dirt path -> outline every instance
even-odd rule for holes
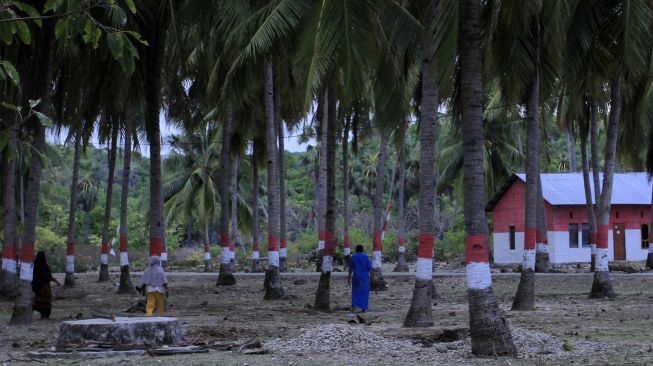
[[[206,354],[160,357],[131,356],[82,361],[86,365],[334,365],[348,364],[373,365],[419,364],[534,364],[653,364],[653,321],[650,316],[653,303],[653,276],[629,275],[615,276],[615,290],[620,296],[615,300],[591,300],[586,297],[591,285],[591,275],[547,275],[537,277],[537,310],[532,312],[507,312],[519,278],[513,275],[494,276],[494,288],[501,305],[505,310],[520,351],[519,358],[482,359],[470,357],[468,339],[433,344],[428,338],[436,331],[404,331],[401,327],[412,294],[413,280],[410,276],[387,276],[390,291],[370,295],[371,311],[364,316],[372,325],[348,324],[349,290],[343,275],[333,277],[331,302],[334,311],[329,313],[316,312],[311,308],[318,277],[311,275],[293,274],[285,278],[284,285],[288,287],[292,299],[277,301],[263,301],[262,276],[237,276],[237,286],[217,289],[214,285],[217,275],[170,275],[171,298],[168,315],[178,317],[182,323],[189,341],[209,335],[215,338],[234,339],[258,335],[272,352],[265,355],[239,355],[234,352],[213,351]],[[10,327],[6,325],[11,315],[12,303],[0,301],[0,363],[21,364],[27,351],[49,349],[54,343],[59,322],[68,319],[111,315],[122,312],[138,300],[139,296],[115,295],[117,276],[112,275],[112,283],[97,284],[97,274],[79,275],[78,287],[71,290],[58,290],[60,299],[54,302],[53,321],[35,321],[30,327]],[[439,299],[434,301],[433,311],[437,329],[466,329],[468,320],[464,276],[436,277]],[[56,360],[57,365],[81,364],[79,360]],[[565,340],[571,347],[571,351],[562,350]],[[320,336],[323,341],[313,341]]]

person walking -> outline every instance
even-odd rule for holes
[[[142,286],[141,291],[147,296],[146,307],[146,312],[147,316],[152,316],[155,308],[158,316],[163,316],[165,299],[168,295],[168,290],[166,274],[161,266],[161,259],[157,256],[150,256],[150,265],[144,272],[142,276]]]
[[[364,249],[362,245],[356,245],[355,254],[350,258],[349,265],[348,283],[352,289],[352,313],[357,309],[364,313],[368,308],[368,304],[370,289],[370,272],[372,269],[372,263],[368,256],[364,253]]]
[[[32,290],[35,295],[33,299],[33,310],[35,310],[41,314],[41,319],[49,319],[51,314],[52,304],[52,294],[50,282],[55,282],[58,286],[60,283],[57,279],[53,277],[50,269],[47,263],[45,253],[39,250],[34,261],[32,286]]]

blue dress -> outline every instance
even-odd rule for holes
[[[372,268],[372,264],[368,256],[364,253],[357,253],[352,255],[349,262],[349,269],[352,273],[352,307],[356,307],[364,310],[368,310],[368,303],[370,288],[370,278],[369,274]]]

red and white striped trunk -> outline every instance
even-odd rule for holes
[[[488,237],[485,235],[470,235],[465,238],[466,250],[466,271],[467,285],[469,290],[486,290],[492,287],[490,270],[488,258]]]
[[[279,267],[279,249],[278,245],[279,240],[277,236],[273,235],[268,235],[268,263],[270,267]]]
[[[609,225],[598,224],[597,227],[596,259],[596,263],[595,272],[608,272],[608,233],[610,229]]]
[[[156,256],[161,257],[163,252],[163,242],[162,238],[155,237],[151,237],[150,240],[150,244],[149,253],[150,257]]]
[[[120,262],[120,266],[122,267],[129,266],[128,245],[128,239],[126,236],[120,235],[119,242]]]
[[[4,245],[3,249],[2,260],[2,271],[15,275],[17,275],[17,266],[16,253],[17,245],[14,241],[14,243]]]
[[[227,267],[230,263],[231,258],[230,249],[230,240],[229,233],[227,232],[222,232],[220,235],[220,248],[221,246],[220,261],[221,265],[226,265]]]
[[[22,246],[20,256],[20,263],[21,261],[19,279],[25,281],[31,282],[33,279],[33,264],[35,256],[35,247],[33,243],[24,243]]]
[[[258,241],[254,241],[253,244],[252,255],[252,259],[255,260],[259,260],[260,258],[260,245]]]
[[[416,273],[416,280],[432,281],[433,265],[433,251],[435,239],[434,235],[430,234],[420,234],[418,237],[419,242],[418,245],[418,253]]]
[[[67,275],[74,274],[75,264],[75,246],[74,242],[70,241],[67,243],[66,256],[66,263],[65,270]]]
[[[373,235],[373,248],[372,269],[380,269],[382,265],[382,232],[375,232]]]
[[[346,256],[350,256],[351,254],[351,239],[349,236],[345,236],[343,241],[344,249],[344,255]]]
[[[110,244],[109,246],[109,242],[103,242],[101,246],[100,263],[103,265],[108,265],[109,250]]]

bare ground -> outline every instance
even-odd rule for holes
[[[112,274],[112,283],[97,284],[97,274],[79,275],[76,289],[54,288],[59,297],[54,303],[52,321],[37,320],[29,327],[7,326],[13,303],[0,301],[0,362],[4,364],[32,363],[66,365],[324,365],[468,364],[472,365],[653,364],[653,321],[650,316],[653,297],[653,275],[614,275],[615,291],[620,295],[614,300],[592,300],[587,297],[592,281],[592,274],[553,274],[537,276],[537,310],[530,312],[513,312],[508,310],[519,279],[517,274],[494,275],[494,289],[507,317],[520,352],[518,358],[476,358],[471,355],[466,331],[468,316],[464,276],[455,275],[435,278],[439,298],[433,301],[434,328],[411,330],[400,328],[412,295],[413,277],[386,275],[390,291],[371,294],[370,311],[363,316],[371,325],[349,324],[349,288],[341,272],[332,278],[332,312],[318,312],[312,309],[318,276],[293,273],[283,279],[290,295],[288,300],[263,301],[262,276],[237,276],[237,286],[218,288],[214,286],[217,275],[176,275],[169,275],[171,293],[167,315],[179,317],[189,342],[210,339],[233,340],[259,336],[270,353],[260,355],[241,355],[234,351],[213,351],[202,354],[155,357],[136,356],[81,360],[31,360],[25,352],[50,349],[54,344],[60,321],[76,318],[88,318],[121,313],[139,300],[139,296],[115,295],[118,274]],[[436,342],[442,328],[451,330],[463,338]],[[134,285],[138,284],[138,276],[134,276]],[[569,351],[562,349],[566,341]]]

